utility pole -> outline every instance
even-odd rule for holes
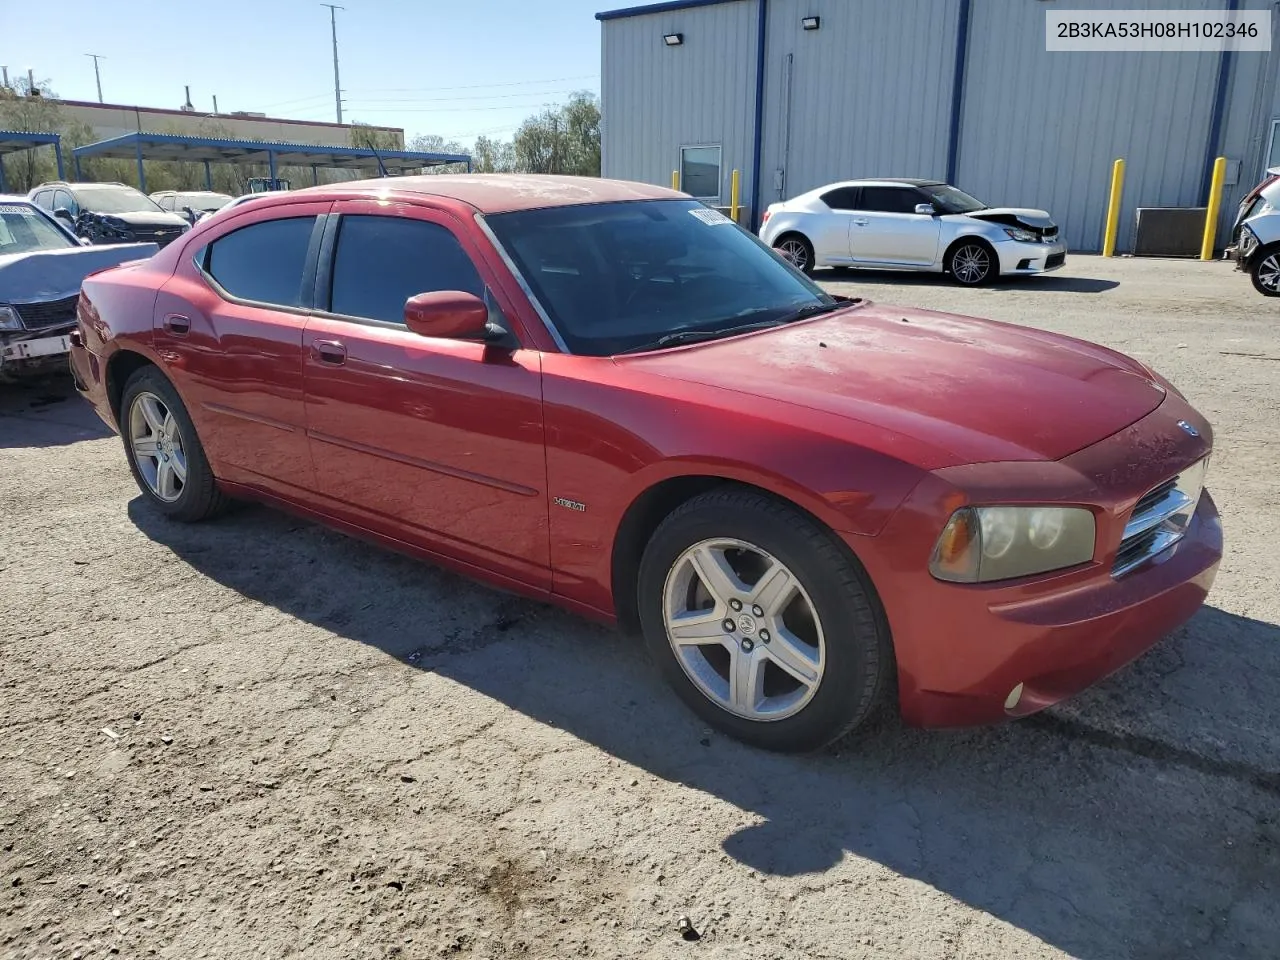
[[[92,54],[85,54],[86,56],[91,57],[94,61],[95,76],[97,87],[98,98],[100,103],[104,103],[99,68],[99,59],[105,59],[105,56]]]
[[[346,8],[330,3],[321,3],[321,5],[329,8],[331,13],[331,23],[334,67],[335,101],[337,123],[342,124],[342,103],[339,74],[338,50],[336,32],[336,10]]]

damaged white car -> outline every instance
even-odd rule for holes
[[[81,283],[87,274],[126,262],[150,257],[158,251],[156,243],[139,243],[87,246],[26,198],[0,195],[0,383],[67,368],[70,336],[76,324],[76,309]]]
[[[830,184],[768,207],[760,229],[760,238],[798,268],[809,274],[815,267],[834,266],[948,273],[959,285],[978,286],[1004,276],[1039,274],[1058,269],[1065,264],[1067,249],[1049,212],[1034,209],[990,207],[955,187],[941,182],[916,179],[867,179]]]

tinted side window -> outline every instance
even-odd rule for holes
[[[259,222],[232,232],[214,241],[208,250],[205,269],[233,297],[282,306],[300,306],[302,302],[302,283],[315,216],[308,216]]]
[[[53,209],[65,208],[74,215],[78,215],[78,208],[74,198],[68,191],[58,190],[54,193],[53,204]]]
[[[841,187],[822,195],[821,199],[827,206],[834,210],[858,210],[858,199],[859,188],[853,187]]]
[[[872,212],[901,213],[914,213],[914,208],[917,202],[924,202],[924,198],[919,196],[914,190],[900,187],[881,187],[869,186],[862,188],[861,210]]]
[[[50,190],[43,190],[36,193],[33,199],[36,204],[44,209],[52,211],[53,207],[52,200],[53,192]]]
[[[483,297],[484,285],[471,259],[451,232],[438,224],[401,217],[354,215],[341,218],[332,274],[331,311],[342,315],[403,323],[405,301],[419,293],[457,289]]]

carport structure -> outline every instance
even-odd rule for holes
[[[11,131],[0,130],[0,157],[22,151],[51,145],[54,149],[59,180],[64,178],[64,166],[59,134],[54,133]],[[0,193],[8,191],[2,163],[0,163]]]
[[[111,138],[73,149],[76,176],[79,180],[81,159],[89,157],[136,158],[140,190],[146,192],[144,160],[204,163],[206,188],[212,189],[211,163],[266,163],[273,181],[280,166],[311,167],[314,183],[318,183],[319,167],[359,170],[379,170],[379,162],[389,174],[401,174],[428,166],[463,163],[471,170],[471,156],[464,154],[455,154],[285,143],[273,141],[237,140],[139,132]]]

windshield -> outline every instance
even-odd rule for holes
[[[117,187],[108,189],[77,189],[77,199],[83,209],[98,213],[115,214],[138,212],[164,212],[155,202],[140,192],[128,187]]]
[[[21,254],[42,250],[62,249],[75,246],[68,236],[34,209],[24,204],[0,204],[0,255]]]
[[[602,357],[652,344],[674,333],[715,332],[751,324],[782,321],[806,306],[831,304],[833,300],[730,219],[692,200],[649,200],[553,207],[488,216],[485,221],[513,259],[572,353]]]
[[[918,188],[928,196],[936,209],[945,214],[964,214],[976,212],[987,208],[987,205],[953,186],[942,184],[928,184]]]
[[[176,204],[178,208],[189,207],[198,211],[215,211],[229,203],[232,198],[228,195],[216,193],[193,193],[189,194],[179,194],[176,198]]]

